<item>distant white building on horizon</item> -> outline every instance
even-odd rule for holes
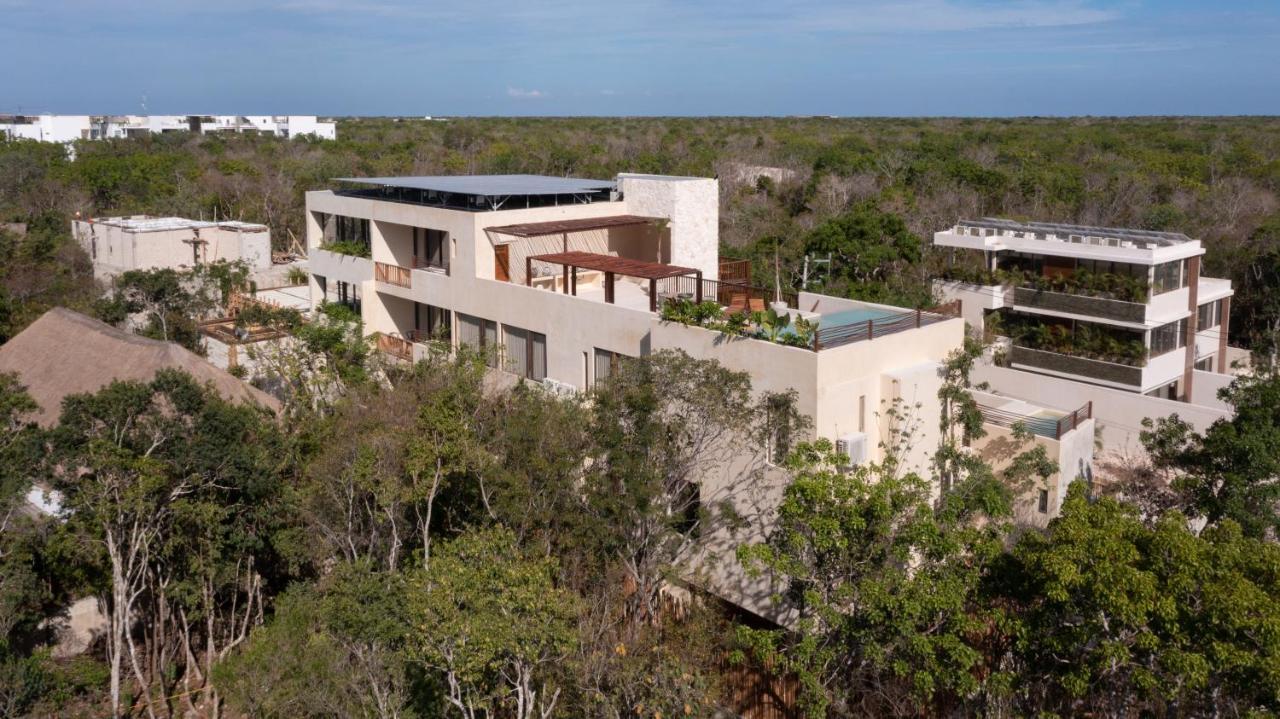
[[[177,132],[260,134],[288,138],[306,136],[329,140],[336,139],[336,122],[320,122],[315,115],[66,115],[41,114],[37,115],[0,115],[0,135],[12,140],[22,139],[69,144],[77,140],[89,140],[132,137]]]

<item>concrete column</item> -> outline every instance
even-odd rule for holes
[[[1227,356],[1230,307],[1231,297],[1226,297],[1221,300],[1221,320],[1219,326],[1219,333],[1220,331],[1217,365],[1219,373],[1226,374],[1230,373]]]
[[[1198,323],[1198,282],[1200,274],[1200,256],[1188,258],[1188,300],[1190,315],[1187,321],[1187,330],[1185,354],[1185,364],[1181,400],[1186,401],[1191,401],[1196,349],[1195,337]]]

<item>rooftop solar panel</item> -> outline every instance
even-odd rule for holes
[[[616,184],[612,181],[533,175],[461,175],[457,176],[424,176],[348,178],[335,178],[339,181],[389,187],[491,197],[529,195],[560,195],[598,192],[614,188]]]
[[[1128,240],[1137,243],[1153,243],[1162,246],[1170,246],[1193,241],[1190,237],[1182,233],[1056,223],[1034,222],[1019,222],[1002,218],[988,218],[976,220],[959,220],[958,225],[1007,231],[1052,233],[1056,235],[1078,235]]]

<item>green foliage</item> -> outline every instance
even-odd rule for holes
[[[751,653],[782,671],[794,674],[801,684],[806,715],[820,718],[832,710],[883,715],[903,706],[925,705],[975,699],[988,685],[1001,683],[1000,666],[988,664],[979,642],[997,616],[977,599],[985,563],[1001,552],[1001,531],[996,523],[977,521],[974,506],[938,513],[931,507],[929,482],[913,474],[897,476],[892,462],[843,470],[829,440],[800,445],[786,463],[794,475],[778,508],[778,519],[766,543],[741,546],[738,556],[749,571],[781,580],[787,602],[798,613],[792,631],[740,628],[739,639]]]
[[[1077,323],[1074,328],[1061,324],[1049,323],[1021,314],[999,313],[988,316],[1000,318],[995,328],[1011,337],[1016,345],[1046,351],[1138,367],[1146,366],[1148,349],[1138,333],[1091,323]]]
[[[1229,519],[1238,524],[1248,536],[1275,538],[1280,528],[1280,406],[1280,372],[1263,369],[1254,374],[1240,376],[1221,392],[1221,398],[1235,409],[1232,417],[1215,421],[1204,433],[1197,433],[1176,415],[1154,421],[1144,419],[1141,438],[1156,467],[1174,472],[1173,486],[1184,498],[1184,509],[1191,515],[1204,517],[1213,525]]]
[[[1280,547],[1244,537],[1230,520],[1196,537],[1180,514],[1167,515],[1151,527],[1143,523],[1133,509],[1110,499],[1090,501],[1081,482],[1073,484],[1059,517],[1052,522],[1047,535],[1025,534],[1012,553],[1013,567],[1008,575],[1014,596],[1024,607],[1018,620],[1016,654],[1029,679],[1022,684],[1023,700],[1041,711],[1068,714],[1094,713],[1116,715],[1173,708],[1191,715],[1270,713],[1280,709],[1280,679],[1273,670],[1280,653],[1280,610],[1272,599],[1280,589]]]
[[[918,274],[913,278],[908,270],[922,259],[923,242],[898,215],[882,211],[870,204],[863,204],[840,216],[826,221],[807,234],[804,240],[804,252],[824,256],[830,253],[833,258],[833,269],[826,290],[841,292],[854,299],[917,307],[931,304],[931,292],[926,278]]]
[[[349,256],[367,258],[371,257],[371,248],[363,243],[352,241],[339,241],[335,240],[321,245],[320,249]]]
[[[514,710],[520,719],[550,714],[561,695],[556,674],[576,646],[577,597],[554,586],[555,559],[523,556],[511,532],[500,527],[468,533],[440,546],[428,569],[410,574],[407,601],[412,631],[407,640],[408,656],[444,676],[448,700],[460,716],[469,717],[482,710],[485,715]]]
[[[0,343],[6,341],[54,305],[62,305],[83,311],[90,307],[97,293],[91,267],[83,250],[74,242],[66,226],[53,213],[42,213],[30,219],[25,236],[0,228]],[[5,155],[0,146],[0,160]]]

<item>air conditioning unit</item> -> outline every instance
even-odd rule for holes
[[[547,377],[542,380],[543,387],[548,391],[558,396],[567,397],[577,394],[577,388],[570,384]]]
[[[860,432],[841,436],[836,441],[836,452],[841,462],[841,469],[845,470],[866,463],[868,454],[868,439],[865,433]]]

